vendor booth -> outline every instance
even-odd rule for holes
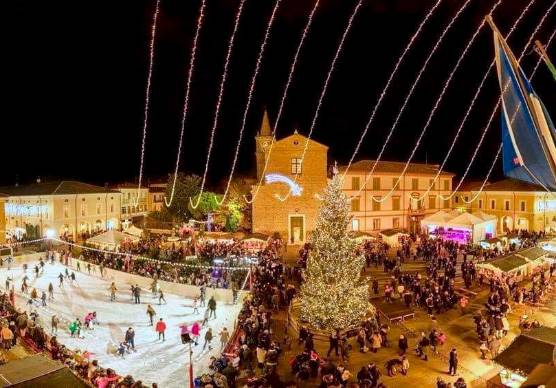
[[[537,247],[532,247],[517,251],[511,254],[497,258],[488,262],[477,264],[477,267],[492,273],[492,274],[497,276],[502,274],[515,276],[518,281],[537,270],[544,268],[546,265],[546,260],[548,252],[541,248]]]
[[[387,244],[392,247],[399,247],[400,245],[400,239],[403,237],[408,237],[409,235],[404,230],[400,229],[387,229],[380,232],[380,235],[383,241]]]
[[[502,377],[513,376],[512,380],[524,382],[528,375],[532,375],[537,366],[544,364],[553,364],[556,347],[556,329],[542,326],[522,333],[503,351],[494,358],[495,362],[504,368],[501,372]]]
[[[442,210],[422,219],[421,224],[428,234],[444,240],[448,240],[457,242],[461,244],[478,243],[482,240],[489,239],[495,237],[497,220],[495,216],[479,211],[472,213],[455,211],[446,212]]]
[[[137,237],[141,237],[143,234],[143,230],[139,228],[134,225],[131,225],[131,226],[124,230],[124,233],[132,235]]]
[[[103,233],[97,235],[86,240],[86,243],[103,249],[116,249],[123,243],[136,242],[140,240],[139,237],[128,234],[115,230],[110,230]]]
[[[243,248],[252,253],[256,253],[266,248],[269,236],[264,234],[259,233],[255,233],[244,237],[241,241]]]

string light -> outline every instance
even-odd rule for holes
[[[344,179],[355,158],[366,135],[370,126],[373,121],[377,111],[381,104],[387,92],[394,77],[397,73],[400,66],[405,57],[412,47],[416,39],[420,34],[423,28],[440,4],[441,4],[442,0],[438,0],[425,16],[418,27],[416,31],[410,39],[396,63],[388,78],[388,79],[381,93],[377,102],[374,106],[371,114],[357,144],[346,169],[341,177]]]
[[[385,197],[389,197],[399,183],[400,179],[406,171],[419,146],[424,135],[430,125],[435,114],[444,96],[448,89],[455,74],[472,45],[487,22],[483,19],[460,55],[457,61],[445,83],[422,129],[420,134],[401,175],[398,179],[392,190]],[[447,156],[439,169],[431,184],[425,192],[415,200],[422,200],[430,192],[441,172],[447,159]],[[460,127],[449,150],[447,155],[450,154],[462,128]],[[501,0],[499,0],[491,9],[488,15],[491,16],[496,9],[501,4]]]
[[[467,200],[464,198],[461,199],[466,203],[471,203],[480,195],[484,188],[487,182],[499,157],[503,144],[501,143],[499,147],[495,157],[492,164],[491,165],[487,174],[485,177],[479,190],[471,200]]]
[[[244,200],[249,204],[253,203],[259,192],[265,175],[276,138],[276,132],[280,122],[285,103],[297,64],[300,53],[311,26],[315,14],[319,6],[320,0],[316,0],[312,10],[308,17],[307,22],[304,28],[291,64],[288,76],[281,99],[277,116],[272,133],[272,137],[267,156],[266,155],[264,166],[258,182],[250,200],[244,194]]]
[[[215,196],[216,203],[220,206],[225,200],[229,191],[231,183],[235,170],[238,158],[240,146],[242,141],[243,135],[247,120],[248,113],[250,108],[256,84],[256,82],[261,65],[268,39],[269,39],[271,30],[275,17],[277,11],[282,0],[277,0],[275,4],[267,25],[264,37],[260,47],[254,72],[251,81],[246,104],[242,118],[242,122],[237,143],[230,173],[227,183],[226,188],[221,200],[220,200]]]
[[[455,188],[450,195],[446,196],[440,195],[440,198],[444,200],[448,200],[452,198],[459,189],[470,170],[471,166],[472,165],[485,137],[486,133],[490,126],[500,106],[502,100],[500,96],[491,114],[487,123],[484,127],[478,144],[475,148],[471,158],[462,177]],[[524,47],[518,59],[518,64],[522,60],[527,51],[527,50],[535,36],[544,23],[548,15],[556,4],[556,0],[547,10],[532,34],[531,34],[527,43]],[[502,94],[505,93],[509,85],[509,80],[505,85]],[[538,68],[536,65],[530,77],[531,78],[534,76]],[[488,71],[493,67],[494,63],[493,61]],[[514,114],[513,119],[517,113],[518,108]],[[509,33],[513,32],[513,28]]]
[[[327,75],[315,110],[308,135],[305,142],[300,162],[302,166],[314,128],[318,119],[321,107],[325,96],[337,61],[342,51],[345,40],[349,33],[353,24],[353,21],[358,13],[358,12],[361,7],[363,0],[359,0],[354,9],[349,19],[332,61]],[[277,195],[276,198],[283,202],[291,196],[292,192],[292,187],[291,185],[287,193],[284,197]],[[294,178],[294,183],[296,183],[300,174],[296,174]]]
[[[117,252],[95,248],[89,247],[75,243],[70,242],[55,238],[46,238],[45,240],[50,240],[67,245],[75,247],[82,249],[106,254],[129,257],[130,259],[134,260],[151,262],[173,266],[177,267],[194,268],[211,269],[215,268],[229,270],[246,270],[251,267],[239,266],[230,267],[228,266],[217,266],[197,265],[178,263],[155,259],[139,255],[129,253],[121,252]]]
[[[179,140],[173,181],[169,200],[168,202],[165,195],[164,200],[166,207],[170,207],[174,197],[176,184],[180,161],[185,124],[188,112],[190,91],[195,62],[198,41],[204,18],[204,12],[206,5],[206,0],[201,0],[201,4],[195,34],[192,45],[188,74],[186,84],[186,89],[183,108]]]
[[[190,196],[189,200],[191,206],[194,210],[199,206],[204,189],[212,150],[213,147],[215,134],[218,123],[222,101],[223,100],[224,90],[228,74],[228,68],[234,45],[235,38],[238,28],[244,5],[246,0],[241,0],[238,10],[235,17],[234,27],[229,41],[219,90],[210,138],[207,154],[207,158],[204,170],[200,191],[197,200],[194,204]]]
[[[467,0],[460,8],[444,29],[439,38],[433,47],[421,68],[408,93],[389,132],[376,161],[374,161],[371,171],[367,176],[361,188],[358,193],[361,193],[365,188],[377,165],[380,160],[385,149],[393,133],[399,122],[401,117],[404,112],[409,101],[428,65],[432,57],[438,49],[444,38],[461,14],[467,7],[471,0]],[[387,197],[381,200],[371,196],[372,200],[376,202],[381,202],[385,201]],[[399,184],[400,178],[398,180],[395,187]],[[393,193],[393,189],[389,194]],[[404,171],[408,168],[406,167]]]
[[[148,122],[150,103],[151,82],[153,69],[155,48],[155,43],[157,28],[157,23],[159,14],[160,0],[156,0],[156,4],[151,29],[151,38],[149,46],[149,62],[145,95],[145,97],[143,127],[142,138],[140,162],[139,176],[138,180],[137,199],[134,203],[135,208],[138,205],[142,180],[144,165],[144,159],[145,153]]]

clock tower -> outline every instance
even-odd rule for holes
[[[256,142],[256,153],[257,179],[260,179],[264,169],[265,163],[271,144],[273,140],[272,131],[267,111],[265,109],[260,130],[258,134],[255,138]]]

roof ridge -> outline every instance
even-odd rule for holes
[[[62,185],[62,184],[66,181],[62,180],[55,189],[52,193],[52,194],[56,194],[58,190]]]

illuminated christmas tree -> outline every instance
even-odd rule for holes
[[[361,280],[361,272],[364,265],[364,257],[357,252],[356,242],[348,237],[348,226],[350,221],[348,201],[346,196],[341,189],[341,178],[336,174],[325,190],[322,200],[322,204],[311,239],[312,249],[307,260],[306,281],[301,288],[301,319],[310,323],[313,327],[329,330],[349,327],[360,322],[369,311],[374,311],[374,307],[369,302],[368,285]]]

